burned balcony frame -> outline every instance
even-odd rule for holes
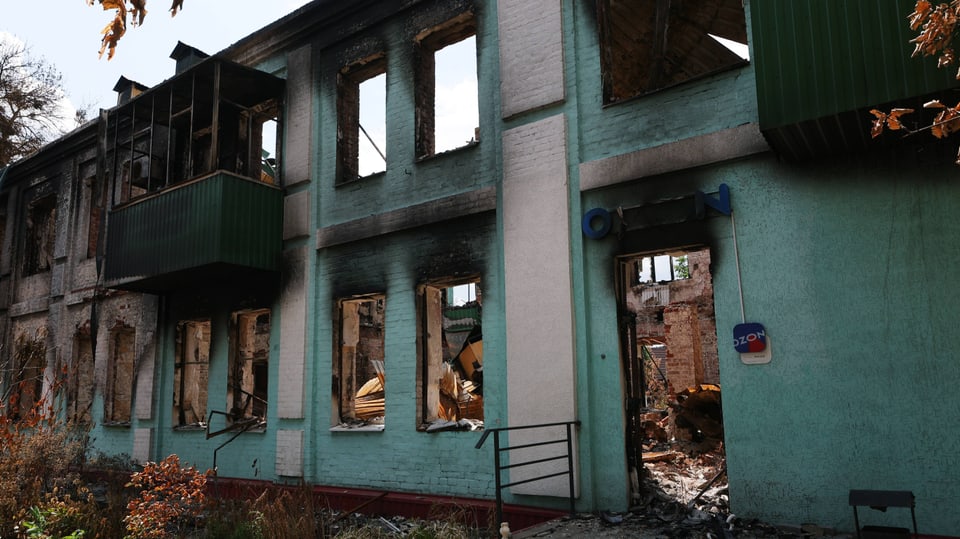
[[[101,114],[100,150],[103,171],[113,182],[111,202],[114,206],[217,171],[223,171],[259,181],[262,177],[262,124],[279,118],[284,82],[276,77],[212,57],[189,70],[137,96],[129,102]]]
[[[156,293],[186,287],[277,282],[281,263],[283,195],[276,174],[264,167],[262,144],[264,123],[276,121],[278,131],[282,131],[281,108],[285,81],[261,72],[212,57],[115,108],[101,113],[97,170],[100,183],[108,185],[107,202],[108,212],[102,251],[105,260],[104,281],[106,287]]]

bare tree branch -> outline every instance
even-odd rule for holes
[[[0,165],[8,164],[37,150],[46,142],[63,133],[60,127],[63,120],[60,104],[64,98],[61,75],[53,66],[30,56],[28,50],[22,43],[12,40],[0,40]]]

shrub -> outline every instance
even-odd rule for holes
[[[57,489],[69,490],[76,477],[71,472],[71,467],[81,461],[87,446],[87,429],[67,423],[57,416],[55,395],[62,384],[56,381],[44,385],[42,378],[46,359],[45,332],[39,331],[32,339],[19,335],[13,360],[17,366],[31,365],[33,379],[22,375],[15,375],[0,402],[0,536],[7,536],[19,522],[31,516],[30,507],[41,508],[47,496]]]
[[[203,510],[206,476],[192,467],[181,467],[178,455],[171,455],[159,463],[147,463],[142,471],[133,474],[129,485],[139,490],[139,494],[128,503],[128,513],[124,520],[129,537],[134,539],[161,538],[182,534],[186,529],[194,527]]]

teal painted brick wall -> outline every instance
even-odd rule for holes
[[[570,163],[572,266],[577,334],[578,412],[583,425],[580,431],[581,497],[577,504],[587,508],[626,509],[629,505],[629,488],[624,442],[619,350],[616,335],[615,299],[611,295],[613,258],[611,253],[597,255],[595,242],[585,244],[580,228],[580,216],[590,208],[603,205],[604,196],[616,201],[603,206],[612,209],[623,203],[618,189],[582,198],[579,189],[579,163],[632,152],[757,121],[757,108],[753,66],[749,65],[611,106],[603,107],[599,42],[596,17],[592,3],[567,0],[564,5],[567,100],[550,111],[542,111],[518,121],[534,120],[538,115],[560,112],[566,113],[569,124],[568,159]],[[670,190],[647,189],[642,194],[635,192],[628,195],[632,200],[648,200],[652,197],[670,196]],[[694,183],[686,182],[684,186],[674,184],[673,189],[689,195]],[[749,29],[749,9],[747,5],[747,24]],[[603,262],[593,263],[595,255]]]
[[[568,73],[569,95],[576,95],[579,126],[576,143],[581,161],[589,161],[651,147],[758,121],[754,65],[750,64],[611,106],[603,106],[599,41],[593,4],[589,2],[573,2],[572,17],[567,17],[575,32],[573,44],[567,43],[576,61],[575,73]],[[748,1],[746,7],[747,29],[750,25]]]
[[[490,213],[319,251],[316,272],[316,307],[312,389],[310,413],[314,415],[313,448],[308,458],[313,459],[314,481],[324,484],[479,497],[493,496],[492,454],[487,446],[482,451],[473,448],[481,433],[452,431],[430,434],[417,431],[416,388],[417,356],[416,285],[457,274],[480,273],[483,294],[485,423],[495,427],[503,414],[503,324],[497,317],[502,308],[497,292],[502,283],[496,263],[494,215]],[[371,292],[385,293],[385,429],[381,432],[331,431],[332,371],[335,338],[333,328],[337,299]]]
[[[480,143],[420,161],[415,158],[414,58],[414,37],[420,32],[445,21],[439,9],[416,8],[407,19],[389,20],[333,48],[318,52],[318,106],[319,132],[315,163],[317,206],[317,225],[322,227],[496,184],[498,179],[499,141],[496,130],[498,84],[496,78],[486,74],[496,73],[496,15],[491,6],[479,1],[475,13],[478,29],[477,47]],[[386,89],[387,172],[335,187],[336,170],[337,112],[336,72],[342,67],[377,52],[385,52],[387,60]]]
[[[259,298],[248,290],[245,294],[205,291],[183,292],[173,295],[166,304],[164,331],[159,333],[160,345],[160,358],[156,374],[157,381],[154,442],[156,459],[161,459],[170,454],[177,454],[183,463],[195,466],[201,470],[213,469],[214,449],[228,440],[232,432],[206,440],[204,431],[173,429],[172,409],[176,324],[179,320],[209,318],[211,322],[211,342],[208,381],[207,414],[212,410],[225,411],[229,409],[227,399],[230,318],[231,312],[249,308],[271,307],[270,354],[268,368],[268,388],[267,429],[262,432],[250,432],[242,434],[219,451],[216,464],[220,475],[226,477],[254,478],[271,480],[276,479],[274,471],[276,449],[275,434],[278,422],[276,416],[276,396],[286,382],[278,379],[278,363],[280,331],[279,308],[264,299],[269,293]],[[222,418],[217,418],[213,424],[214,428],[223,427]]]
[[[909,489],[917,495],[917,519],[921,532],[948,535],[956,533],[951,504],[960,490],[948,477],[955,438],[948,434],[960,427],[960,401],[952,390],[960,380],[953,336],[960,318],[958,290],[947,267],[960,256],[959,187],[951,178],[953,168],[917,165],[911,155],[867,157],[846,162],[790,167],[765,157],[643,181],[587,195],[587,205],[609,207],[639,203],[648,189],[667,196],[688,194],[696,188],[714,192],[721,181],[730,185],[737,226],[747,319],[764,323],[772,340],[773,359],[769,365],[743,366],[729,344],[732,326],[741,321],[730,223],[726,218],[711,218],[703,223],[704,236],[711,243],[732,512],[794,526],[805,521],[849,531],[854,527],[846,496],[851,488]],[[595,359],[602,353],[616,353],[611,261],[618,248],[613,237],[601,241],[585,240],[584,270],[590,293],[590,357],[594,388],[613,385],[619,380],[618,364]],[[871,515],[871,523],[903,524],[903,514]],[[619,407],[607,405],[609,414],[618,417]]]

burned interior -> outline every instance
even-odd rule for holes
[[[174,376],[173,415],[175,427],[203,427],[207,419],[207,407],[209,370],[211,339],[211,323],[209,319],[180,321],[176,328],[176,344],[174,352]]]
[[[598,0],[597,4],[603,83],[604,103],[612,103],[649,93],[744,64],[746,59],[735,51],[739,48],[735,44],[746,45],[747,37],[744,8],[741,0],[655,0],[647,1],[625,0]]]
[[[227,400],[230,408],[228,420],[233,426],[247,429],[255,427],[260,428],[265,427],[268,398],[268,381],[271,323],[271,309],[253,309],[234,312],[231,316],[230,359],[228,370]]]
[[[475,278],[463,281],[435,282],[419,287],[418,299],[419,305],[418,314],[420,329],[418,336],[419,366],[418,379],[419,428],[428,432],[453,429],[475,430],[483,427],[483,373],[482,294],[479,279]]]
[[[628,407],[627,453],[630,461],[635,500],[644,495],[640,481],[652,481],[660,489],[686,503],[698,492],[690,485],[701,484],[704,476],[719,480],[724,473],[723,430],[713,290],[709,248],[685,248],[674,250],[639,254],[621,259],[618,265],[623,293],[621,300],[621,333]],[[711,483],[710,488],[721,488],[726,482]]]
[[[79,328],[74,337],[73,363],[69,365],[67,372],[67,420],[79,424],[91,424],[91,410],[93,403],[95,382],[94,377],[94,364],[93,341],[89,327]]]
[[[385,295],[375,294],[343,299],[337,302],[338,337],[335,355],[333,394],[335,401],[333,408],[337,415],[334,419],[334,427],[354,427],[371,425],[382,428],[385,420],[385,302]]]
[[[128,426],[131,420],[133,385],[134,381],[136,332],[134,328],[121,324],[117,324],[110,330],[109,337],[110,347],[108,361],[108,373],[107,388],[104,404],[104,422],[108,425],[117,425]]]
[[[54,252],[54,244],[56,236],[56,194],[46,194],[35,199],[27,205],[25,219],[25,230],[22,265],[23,276],[29,276],[51,269]]]
[[[9,394],[4,396],[9,399],[8,414],[15,419],[26,416],[42,396],[47,349],[45,340],[46,334],[46,329],[38,329],[33,336],[23,331],[17,335],[14,341],[13,368],[8,379],[10,389]]]

